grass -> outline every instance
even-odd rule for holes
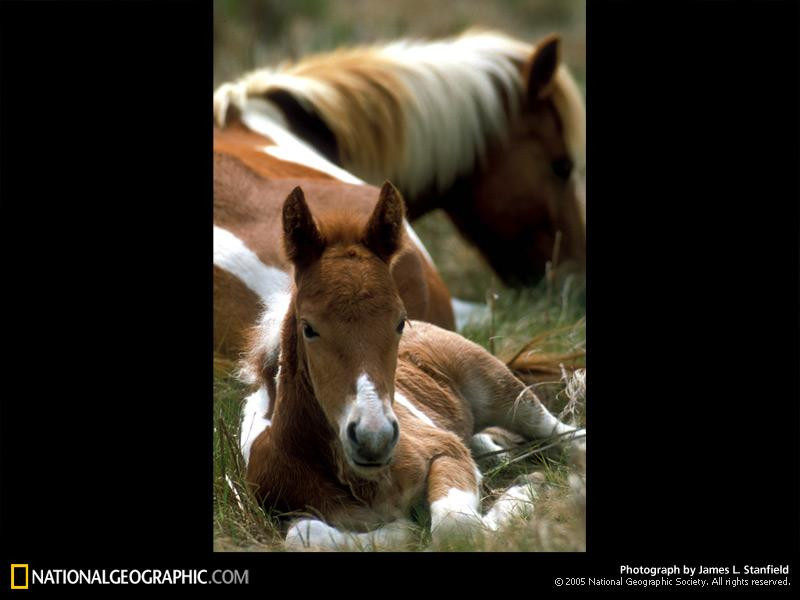
[[[407,0],[400,2],[385,0],[214,0],[214,86],[238,77],[245,71],[299,57],[312,52],[327,51],[344,44],[368,44],[406,36],[429,38],[456,34],[471,26],[496,28],[533,43],[551,32],[559,32],[564,43],[563,56],[581,85],[585,78],[585,1],[581,0],[462,0],[448,3],[445,11],[440,4],[426,0]]]
[[[559,356],[578,356],[570,361],[573,367],[583,367],[582,351],[585,345],[585,309],[584,288],[581,278],[573,274],[560,275],[550,286],[545,282],[533,289],[513,290],[499,286],[489,269],[457,235],[444,215],[436,213],[425,217],[416,229],[442,270],[442,275],[451,289],[474,292],[466,297],[475,300],[491,295],[493,316],[468,325],[461,333],[507,362],[525,348],[521,356],[542,356],[541,365],[549,367],[534,373],[520,373],[549,409],[566,421],[584,425],[584,399],[566,385],[573,377],[559,366]],[[497,456],[498,462],[489,464],[490,457],[479,462],[483,475],[483,509],[488,509],[500,494],[519,478],[537,472],[543,475],[545,484],[536,501],[533,519],[515,519],[512,526],[500,534],[453,540],[436,550],[461,551],[585,551],[584,491],[582,479],[575,474],[583,469],[570,463],[570,457],[554,448],[543,450],[544,443],[525,445]],[[239,417],[243,400],[249,390],[233,377],[236,364],[217,359],[214,380],[214,515],[215,551],[282,551],[279,518],[259,507],[244,484],[244,468],[238,449]],[[425,507],[415,507],[414,544],[393,550],[420,551],[430,549],[429,518]],[[471,265],[467,272],[459,271],[459,265]]]

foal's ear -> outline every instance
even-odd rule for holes
[[[385,181],[381,189],[378,202],[367,224],[363,238],[363,244],[384,261],[388,263],[393,255],[400,247],[404,230],[404,224],[405,210],[403,200],[400,193],[389,181]]]
[[[295,187],[287,197],[284,203],[282,215],[283,225],[283,241],[286,254],[290,261],[297,265],[306,264],[312,260],[319,257],[324,249],[324,240],[315,224],[305,199],[303,191],[300,187]]]
[[[549,93],[552,81],[560,61],[560,37],[555,34],[550,34],[537,45],[528,64],[526,74],[527,96],[530,102],[541,99]]]

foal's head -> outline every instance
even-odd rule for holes
[[[537,45],[522,70],[524,84],[519,114],[511,124],[507,142],[490,152],[485,166],[470,183],[471,204],[468,209],[457,202],[448,211],[461,230],[478,245],[496,272],[509,284],[535,283],[544,273],[546,263],[554,259],[554,247],[558,246],[558,263],[573,260],[581,265],[585,260],[585,210],[583,160],[585,137],[585,114],[582,101],[574,81],[559,61],[559,37],[551,36]],[[560,240],[555,239],[560,230]]]
[[[394,381],[399,341],[406,321],[406,312],[390,271],[390,261],[402,242],[404,207],[399,193],[387,181],[381,190],[378,202],[366,224],[347,214],[316,224],[301,189],[296,187],[286,199],[283,210],[284,247],[295,268],[295,284],[293,332],[296,337],[298,371],[303,371],[328,422],[337,434],[347,464],[359,476],[372,477],[390,464],[399,435],[399,425],[393,411]]]

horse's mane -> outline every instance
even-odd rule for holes
[[[319,114],[335,136],[343,166],[368,181],[392,180],[411,195],[430,188],[445,190],[460,175],[474,169],[476,162],[484,159],[489,142],[504,140],[520,106],[523,84],[521,70],[535,47],[497,32],[473,29],[453,38],[430,42],[402,40],[383,45],[345,49],[309,57],[295,64],[254,71],[235,83],[230,99],[241,109],[248,98],[266,97],[275,92],[288,93],[308,111]],[[585,138],[583,103],[577,87],[566,67],[560,66],[553,85],[553,101],[561,116],[568,148],[577,164],[583,163]],[[224,122],[227,105],[215,99],[215,114]]]

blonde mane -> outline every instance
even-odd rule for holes
[[[343,167],[373,184],[388,178],[412,195],[431,188],[439,192],[450,187],[458,176],[471,171],[485,158],[489,143],[504,141],[519,110],[523,91],[522,67],[535,47],[494,31],[470,30],[456,37],[434,42],[397,41],[385,45],[344,49],[309,57],[297,63],[249,73],[235,83],[223,85],[215,94],[215,114],[218,124],[224,124],[230,104],[244,112],[248,100],[275,91],[286,91],[308,110],[318,113],[336,137]],[[580,92],[566,67],[560,66],[552,87],[554,104],[561,115],[566,143],[576,165],[583,166],[585,145],[585,114]]]

